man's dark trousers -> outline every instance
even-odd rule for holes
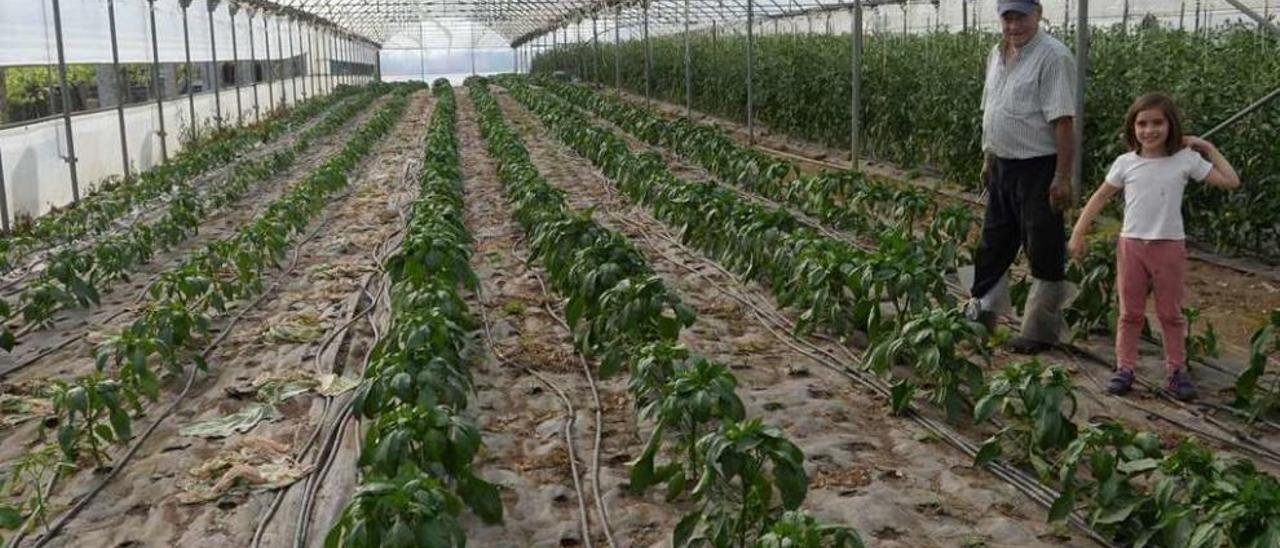
[[[1056,282],[1064,280],[1066,238],[1062,214],[1050,207],[1049,190],[1054,178],[1056,163],[1056,154],[1028,159],[1009,159],[993,158],[987,181],[987,204],[981,238],[975,260],[974,282],[970,292],[973,297],[980,298],[993,288],[1013,263],[1020,247],[1024,247],[1029,258],[1032,276],[1043,281]]]

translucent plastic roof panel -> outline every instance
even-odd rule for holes
[[[314,14],[391,49],[505,48],[540,39],[549,44],[552,32],[558,33],[556,40],[589,40],[592,32],[612,37],[614,27],[632,30],[624,35],[635,37],[647,8],[650,33],[674,32],[686,26],[705,27],[714,23],[734,25],[746,20],[749,0],[650,0],[647,4],[641,0],[278,0],[279,5]],[[995,26],[995,0],[861,0],[864,7],[878,12],[879,19],[910,19],[912,28],[922,30],[934,25],[945,27],[961,20],[960,14],[967,8],[983,26]],[[798,16],[812,19],[848,9],[854,0],[750,0],[754,17],[761,21]],[[1122,11],[1167,16],[1190,8],[1196,0],[1089,0],[1091,20],[1116,19]],[[1065,13],[1074,18],[1074,7],[1080,0],[1042,0],[1051,23]],[[1222,11],[1224,16],[1239,15],[1227,0],[1198,0],[1204,11]],[[1272,0],[1235,0],[1263,12]]]

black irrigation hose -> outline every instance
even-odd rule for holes
[[[498,348],[493,338],[487,312],[488,304],[485,299],[482,284],[477,284],[476,290],[486,341],[495,358],[501,365],[530,374],[556,394],[566,411],[566,422],[562,432],[565,442],[574,488],[578,501],[578,511],[581,531],[585,545],[589,548],[592,546],[591,533],[585,502],[586,497],[581,485],[573,439],[573,432],[576,421],[576,411],[571,400],[560,386],[533,368],[522,366],[510,361]]]
[[[302,548],[306,545],[316,494],[332,467],[337,455],[336,448],[337,444],[344,436],[347,424],[353,413],[354,397],[349,397],[343,407],[333,427],[328,433],[317,457],[317,461],[322,463],[319,473],[309,475],[304,491],[303,503],[295,529],[295,547]],[[393,240],[397,240],[404,228],[395,231],[379,244],[373,257],[376,265],[382,265],[393,248],[386,245]],[[374,332],[374,337],[362,360],[361,372],[366,371],[381,335],[375,321],[370,318],[370,325]],[[406,164],[401,177],[401,184],[408,186],[409,174],[416,162],[409,160]],[[372,312],[381,300],[383,293],[380,289],[379,295],[361,315]],[[384,270],[380,279],[382,289],[389,287],[389,279]],[[325,404],[325,413],[327,413],[333,398],[327,398]],[[403,208],[397,203],[398,212],[403,212]],[[327,344],[316,354],[317,359]]]
[[[11,375],[19,371],[37,363],[55,353],[86,337],[87,333],[83,331],[81,333],[73,337],[68,338],[59,343],[41,350],[35,355],[0,372],[0,381],[3,381]],[[109,316],[103,320],[103,323],[111,322],[122,315],[134,311],[128,308],[125,308]]]
[[[389,298],[386,292],[389,282],[384,271],[380,280],[378,295],[365,309],[359,312],[338,328],[329,332],[317,350],[312,363],[318,375],[322,372],[320,357],[339,334],[349,335],[346,330],[359,321],[368,317],[385,297]],[[295,531],[295,544],[305,543],[306,530],[309,526],[313,497],[320,484],[315,479],[317,470],[313,468],[305,475],[308,479],[305,489],[304,502]],[[270,507],[259,521],[250,545],[254,548],[260,547],[266,529],[274,518],[287,493],[287,489],[277,490]],[[324,418],[330,410],[334,397],[325,397],[320,421],[305,444],[296,454],[295,458],[300,459],[309,452],[324,430]],[[319,478],[326,477],[336,454],[332,452],[331,436],[327,436],[317,460],[322,463]],[[398,238],[404,232],[401,228],[396,230],[384,240],[370,257],[375,265],[381,265],[390,249],[388,243]],[[373,341],[362,360],[362,370],[367,367],[376,343],[382,336],[376,322],[369,318],[370,326],[373,332]],[[331,432],[345,430],[344,425],[350,417],[352,402],[347,401]],[[361,285],[360,292],[366,297],[370,297],[369,284],[376,278],[369,276]],[[414,163],[411,159],[406,165],[401,177],[402,183],[408,180],[409,170]],[[406,221],[403,205],[397,204],[397,210],[403,225]]]
[[[722,293],[751,309],[758,322],[777,339],[801,354],[847,378],[860,384],[884,398],[890,397],[890,391],[875,379],[856,369],[842,364],[826,350],[805,341],[798,341],[780,332],[766,317],[775,315],[770,311],[764,310],[750,300],[727,288],[696,269],[654,247],[657,251],[669,260],[705,280]],[[994,462],[983,466],[991,473],[1046,508],[1050,508],[1059,494],[1020,471],[1001,462]],[[946,426],[910,410],[902,415],[911,419],[935,436],[945,441],[971,458],[977,455],[979,449]],[[1069,519],[1070,523],[1098,544],[1109,547],[1115,545],[1091,527],[1074,511]],[[698,256],[670,236],[661,236],[692,256]],[[647,231],[633,225],[646,238],[651,237]],[[718,270],[723,268],[708,258],[705,263],[714,265]],[[811,350],[803,348],[796,342],[810,346]],[[842,345],[839,347],[853,355],[847,348]]]
[[[607,507],[603,504],[603,500],[600,490],[600,469],[599,458],[602,441],[603,421],[602,406],[595,380],[591,373],[589,364],[583,355],[575,349],[575,354],[580,364],[593,398],[594,406],[595,429],[591,471],[592,479],[592,489],[602,528],[608,544],[612,547],[617,546],[612,534]],[[550,305],[548,301],[544,299],[543,307],[567,332],[572,333],[573,329]],[[535,276],[544,295],[551,295],[542,277],[534,271]]]
[[[191,366],[183,389],[172,403],[165,410],[130,447],[114,465],[108,475],[83,497],[70,509],[57,519],[36,542],[34,548],[45,546],[66,524],[83,510],[120,472],[139,450],[141,446],[165,419],[176,411],[190,391],[194,384],[198,368]],[[259,305],[266,297],[274,292],[284,280],[296,267],[301,254],[300,249],[318,234],[321,228],[327,223],[327,218],[294,247],[294,253],[289,267],[278,275],[272,285],[245,306],[201,353],[201,358],[207,358],[217,346],[221,344],[244,316]]]
[[[764,317],[775,315],[761,308],[735,291],[731,291],[702,272],[673,257],[654,246],[655,250],[669,261],[685,269],[708,282],[719,291],[751,309],[759,323],[776,338],[794,350],[845,377],[856,382],[886,398],[890,397],[890,391],[876,379],[859,370],[844,365],[827,351],[806,341],[797,341],[779,332]],[[990,472],[1046,508],[1050,508],[1058,497],[1058,493],[1017,469],[1002,462],[993,462],[983,466]],[[978,454],[978,448],[944,426],[909,409],[904,415],[912,419],[931,433],[973,458]],[[1110,547],[1115,545],[1087,524],[1077,513],[1073,512],[1067,520],[1099,545]],[[647,239],[652,239],[651,233],[637,222],[623,218],[608,210],[609,215],[619,222],[629,224]],[[608,183],[596,170],[591,171],[608,196],[617,199]],[[694,257],[699,257],[682,243],[668,235],[662,235],[665,240]],[[716,262],[708,258],[702,261],[720,271],[734,280],[740,280]],[[660,222],[650,216],[647,211],[639,211],[640,215],[660,227]],[[786,326],[794,324],[779,315],[772,320]],[[839,345],[855,361],[861,360],[844,345]],[[800,342],[811,347],[813,352],[801,348],[796,342]],[[825,359],[814,352],[826,355]]]
[[[1194,409],[1162,392],[1153,389],[1162,399],[1205,421],[1243,441],[1236,441],[1231,438],[1216,434],[1153,410],[1139,407],[1129,401],[1123,402],[1129,406],[1208,438],[1249,453],[1280,466],[1280,453],[1255,442],[1248,436],[1217,419]],[[875,249],[870,245],[861,243],[846,234],[833,230],[811,216],[772,199],[752,193],[732,185],[725,185],[719,182],[717,177],[707,174],[707,178],[723,188],[727,188],[742,198],[789,213],[798,220],[828,237],[864,249]],[[582,107],[577,107],[587,116],[598,120],[606,127],[616,129],[627,139],[650,151],[660,154],[666,161],[685,164],[684,160],[675,153],[640,140],[610,121]],[[1072,344],[1058,345],[1067,351],[1078,353],[1108,368],[1110,364],[1092,352]],[[1236,375],[1222,366],[1201,357],[1195,361],[1227,375]],[[957,295],[964,295],[964,289],[953,283],[947,282],[948,287]],[[687,169],[706,172],[702,167],[685,165]],[[1269,427],[1280,430],[1280,425],[1268,422]],[[1144,340],[1157,343],[1155,338],[1143,336]]]

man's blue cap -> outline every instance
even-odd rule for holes
[[[1033,14],[1040,5],[1040,0],[999,0],[997,4],[999,14],[1002,15],[1010,11],[1016,11],[1025,14]]]

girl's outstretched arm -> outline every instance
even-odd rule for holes
[[[1075,225],[1068,246],[1068,251],[1071,257],[1078,260],[1085,254],[1085,238],[1094,221],[1111,197],[1120,191],[1119,187],[1104,182],[1097,189],[1090,198]]]
[[[1213,164],[1213,168],[1203,181],[1206,183],[1220,188],[1231,189],[1239,187],[1241,182],[1234,168],[1213,144],[1207,140],[1192,136],[1186,136],[1183,143],[1194,151],[1202,154]]]

